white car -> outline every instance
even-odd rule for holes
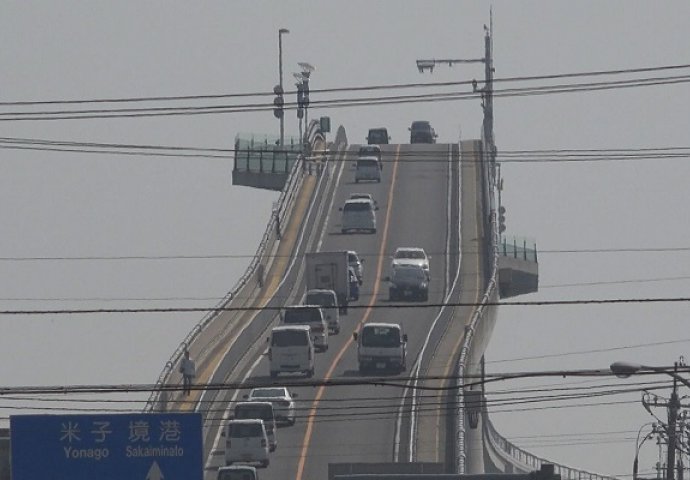
[[[283,421],[290,425],[294,425],[295,421],[295,404],[294,399],[297,395],[289,391],[287,387],[277,386],[279,387],[262,387],[253,389],[243,397],[249,401],[256,401],[269,402],[273,404],[276,418],[277,421]]]
[[[234,465],[230,466],[221,467],[218,469],[217,480],[258,480],[257,472],[255,467],[248,465]]]
[[[392,258],[392,268],[394,269],[399,265],[416,265],[422,267],[429,277],[429,261],[431,257],[428,256],[423,248],[417,247],[398,247],[396,250]]]

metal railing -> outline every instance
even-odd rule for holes
[[[546,459],[537,456],[515,445],[498,433],[488,417],[488,415],[484,415],[484,432],[488,440],[496,450],[502,452],[526,467],[525,470],[539,470],[543,464],[550,464],[554,465],[555,473],[561,475],[562,480],[615,480],[616,477],[606,476],[558,464]]]
[[[166,384],[185,351],[211,321],[215,319],[228,305],[235,298],[237,294],[253,277],[258,266],[263,260],[271,244],[275,241],[276,221],[285,226],[285,221],[291,210],[304,177],[304,170],[302,166],[303,159],[300,155],[293,165],[285,185],[278,199],[276,208],[272,213],[261,241],[247,269],[233,287],[214,308],[209,311],[191,330],[174,351],[160,373],[154,388],[145,405],[144,411],[153,411],[158,403],[162,386]],[[313,135],[309,138],[309,142],[324,141],[319,131],[310,131]]]

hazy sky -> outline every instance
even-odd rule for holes
[[[417,73],[416,58],[475,58],[483,56],[483,29],[493,5],[496,78],[684,64],[690,63],[690,45],[687,38],[690,3],[641,1],[349,1],[145,2],[30,1],[0,3],[0,98],[1,102],[212,94],[270,91],[277,82],[277,32],[282,26],[291,30],[284,38],[285,84],[290,86],[299,61],[315,65],[311,89],[483,78],[482,65],[438,67],[431,76]],[[0,308],[7,309],[210,305],[227,292],[243,272],[263,233],[275,193],[231,186],[231,160],[62,153],[3,149],[0,161]],[[688,247],[690,234],[685,208],[690,167],[682,158],[628,161],[507,163],[503,166],[508,233],[534,237],[540,246],[541,292],[524,300],[671,297],[688,295],[689,279],[628,283],[622,281],[687,277],[688,252],[566,253],[562,250]],[[0,360],[4,363],[2,385],[153,382],[170,354],[200,315],[110,315],[1,317]],[[487,358],[488,362],[608,348],[607,352],[487,364],[488,372],[604,367],[621,358],[666,366],[688,351],[687,303],[620,306],[502,307]],[[498,150],[688,147],[690,92],[684,84],[609,91],[495,99],[495,130]],[[502,432],[541,455],[604,474],[629,473],[637,429],[650,419],[635,394],[580,402],[630,401],[624,404],[502,413],[491,417]],[[237,132],[277,133],[277,122],[270,112],[216,115],[85,121],[0,121],[0,136],[73,141],[230,148]],[[330,115],[334,126],[345,125],[351,143],[362,141],[369,126],[388,126],[394,142],[405,141],[411,120],[431,120],[441,143],[479,137],[481,114],[479,100],[455,102],[313,110],[311,115]],[[15,261],[7,258],[164,255],[239,255],[236,259]],[[642,451],[641,471],[648,471],[656,457],[651,441]],[[0,398],[0,416],[8,416],[20,402]],[[613,348],[680,340],[684,342],[619,350]],[[0,112],[29,111],[28,106],[6,105]],[[287,133],[297,133],[296,119],[287,117]],[[495,388],[522,388],[531,384],[523,380]],[[588,286],[563,285],[618,282]]]

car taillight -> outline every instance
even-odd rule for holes
[[[262,447],[266,447],[267,445],[266,439],[263,439],[262,437],[261,441],[261,445]]]

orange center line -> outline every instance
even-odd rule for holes
[[[303,474],[314,426],[314,420],[319,403],[325,391],[325,385],[321,385],[318,389],[308,415],[306,429],[298,462],[296,476],[296,480],[302,480]],[[398,145],[395,156],[395,160],[393,164],[391,186],[388,193],[387,202],[386,216],[378,258],[376,274],[376,278],[380,278],[383,270],[383,262],[389,227],[393,202],[393,195],[397,174],[400,146]],[[324,380],[331,379],[336,367],[344,355],[347,350],[353,343],[353,339],[351,335],[337,354],[325,375]],[[372,306],[375,304],[379,289],[380,282],[375,281],[372,295],[362,318],[355,327],[357,331],[367,321],[372,311]]]

